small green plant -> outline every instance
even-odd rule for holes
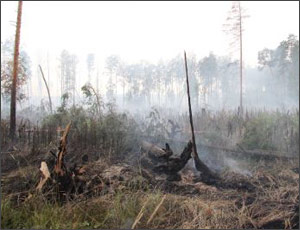
[[[247,148],[248,149],[263,149],[267,150],[269,149],[274,150],[276,149],[271,140],[272,130],[275,124],[276,120],[276,118],[272,116],[270,116],[266,114],[261,114],[261,115],[255,118],[254,118],[247,123],[245,127],[245,133],[242,140],[241,144]]]

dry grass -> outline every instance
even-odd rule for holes
[[[229,189],[224,189],[198,182],[193,185],[197,193],[190,195],[182,195],[178,193],[166,192],[159,188],[146,188],[133,187],[131,183],[110,181],[109,188],[106,193],[95,193],[91,196],[85,197],[79,196],[73,200],[65,203],[59,203],[48,200],[42,195],[35,194],[29,199],[22,199],[15,203],[17,197],[7,193],[3,193],[1,208],[2,213],[1,220],[1,228],[128,228],[165,228],[198,229],[210,228],[219,229],[242,228],[297,228],[299,224],[299,217],[297,213],[299,198],[299,175],[291,169],[297,164],[287,166],[287,162],[277,162],[272,168],[262,164],[257,166],[251,177],[245,179],[256,187],[254,192],[242,191],[233,188]],[[3,178],[5,181],[4,186],[10,185],[13,181],[36,178],[32,168],[24,168],[10,173]],[[91,175],[94,167],[98,174],[108,174],[111,168],[107,163],[95,162],[90,164],[86,176]],[[227,175],[226,183],[233,183],[240,175],[232,173]],[[192,185],[187,176],[179,183]],[[116,178],[114,174],[111,178]]]

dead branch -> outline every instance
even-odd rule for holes
[[[51,99],[50,92],[48,85],[44,76],[44,74],[40,65],[39,64],[39,68],[42,75],[43,81],[44,79],[45,86],[46,86],[49,100],[51,115],[52,113],[52,103]]]

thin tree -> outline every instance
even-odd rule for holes
[[[18,68],[19,54],[20,34],[21,25],[22,5],[22,1],[19,1],[18,6],[17,20],[16,31],[15,39],[14,56],[13,77],[12,75],[13,79],[11,94],[11,102],[10,121],[10,136],[13,141],[15,137],[16,125],[16,88],[17,84]]]
[[[75,105],[75,101],[76,83],[76,77],[77,69],[78,59],[76,55],[72,54],[65,50],[63,50],[61,54],[60,60],[61,76],[61,95],[63,95],[67,93],[71,95],[73,100],[73,105]]]
[[[87,63],[88,77],[88,83],[91,83],[91,77],[95,67],[94,68],[95,59],[95,55],[93,53],[89,53],[87,56],[87,61],[86,59]]]
[[[192,151],[195,163],[195,166],[197,170],[201,172],[205,176],[215,177],[215,176],[211,171],[199,158],[197,151],[195,139],[193,122],[192,113],[191,103],[190,94],[189,82],[188,71],[187,60],[186,56],[186,52],[184,51],[185,70],[186,74],[187,93],[188,99],[189,114],[191,129],[192,135],[192,139],[193,151]]]
[[[235,1],[237,2],[233,2],[231,9],[228,14],[228,16],[226,20],[227,21],[224,25],[224,31],[229,34],[233,36],[233,41],[231,42],[231,46],[235,46],[238,44],[239,49],[240,63],[239,69],[240,75],[240,111],[242,115],[243,109],[242,87],[243,83],[243,42],[242,44],[243,38],[243,22],[244,18],[248,17],[248,15],[245,15],[245,12],[241,5],[239,1]]]

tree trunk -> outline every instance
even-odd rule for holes
[[[19,54],[20,34],[21,25],[22,5],[22,1],[19,1],[18,6],[17,22],[15,39],[14,56],[13,76],[13,79],[11,93],[11,102],[10,121],[10,135],[12,140],[14,140],[15,136],[16,126],[16,88],[17,84],[18,66]]]
[[[244,114],[243,113],[243,109],[242,96],[242,82],[243,78],[242,69],[243,69],[242,65],[243,61],[242,56],[242,20],[241,13],[240,2],[239,4],[239,26],[240,34],[239,32],[240,38],[240,115]]]
[[[192,115],[191,103],[190,98],[189,82],[188,75],[188,69],[187,65],[186,52],[184,52],[185,66],[186,75],[187,89],[188,100],[189,112],[190,123],[191,127],[192,137],[192,151],[195,163],[195,166],[197,170],[201,172],[204,176],[212,176],[213,174],[207,166],[200,160],[198,155],[197,152],[195,140],[194,129]]]

